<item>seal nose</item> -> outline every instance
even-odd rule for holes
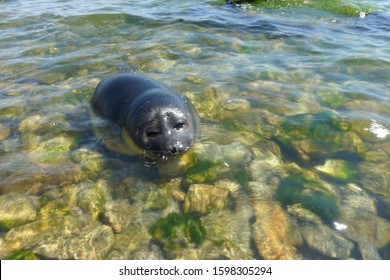
[[[172,155],[176,155],[180,153],[179,148],[177,145],[173,145],[168,149],[169,151]]]

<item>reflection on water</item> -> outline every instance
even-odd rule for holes
[[[390,253],[390,137],[390,91],[389,12],[379,12],[363,17],[344,17],[320,11],[304,9],[263,10],[247,7],[216,6],[206,1],[117,1],[50,1],[8,1],[0,3],[0,230],[0,258],[121,259],[160,259],[164,258],[203,259],[390,259]],[[202,134],[191,151],[179,160],[158,162],[153,166],[145,166],[142,159],[115,153],[104,148],[94,132],[89,100],[94,89],[102,78],[120,72],[139,72],[161,81],[187,96],[193,103],[202,119]],[[388,1],[381,1],[382,6],[390,7]]]

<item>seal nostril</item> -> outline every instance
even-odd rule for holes
[[[178,150],[176,146],[173,146],[168,149],[171,153],[171,154],[176,155],[174,154],[178,154],[179,151]]]

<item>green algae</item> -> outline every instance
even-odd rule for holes
[[[340,216],[340,211],[336,197],[319,182],[300,176],[290,176],[283,179],[277,191],[276,196],[277,200],[281,202],[284,207],[291,205],[298,204],[322,218],[322,220],[329,223],[336,219]]]
[[[363,157],[365,147],[360,139],[351,129],[351,125],[348,119],[333,112],[324,112],[316,114],[304,114],[291,117],[287,119],[282,123],[281,128],[282,133],[279,138],[284,147],[293,152],[302,161],[307,162],[313,159],[331,155],[337,155],[348,154],[357,158]]]
[[[7,260],[39,260],[39,257],[35,255],[32,251],[21,251],[16,253],[15,253],[8,257],[7,256]]]
[[[238,4],[251,4],[255,6],[260,8],[271,9],[294,8],[305,7],[324,11],[343,16],[350,16],[350,17],[369,14],[378,11],[383,10],[383,8],[373,4],[358,0],[309,0],[311,1],[303,0],[237,0],[229,1],[221,0],[217,0],[216,3],[219,4],[223,4],[227,2]]]
[[[171,241],[179,240],[183,247],[184,248],[190,245],[190,244],[199,245],[204,242],[206,236],[206,232],[203,226],[199,217],[195,215],[188,214],[174,213],[170,213],[166,217],[159,220],[150,227],[149,232],[155,240],[156,240],[160,243],[165,243]]]

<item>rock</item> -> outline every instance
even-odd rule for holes
[[[321,158],[325,156],[329,157],[343,152],[353,155],[357,157],[361,157],[365,151],[365,147],[361,139],[351,130],[348,121],[337,114],[332,112],[325,112],[317,114],[308,114],[300,115],[288,118],[281,126],[281,133],[279,137],[284,147],[292,153],[296,155],[300,160],[307,163],[314,159]]]
[[[205,241],[206,236],[206,232],[199,217],[193,215],[176,213],[173,212],[167,215],[167,217],[160,219],[149,228],[149,232],[156,241],[160,244],[166,257],[170,259],[174,259],[182,255],[183,250],[189,247],[200,245]]]
[[[232,189],[237,189],[240,187],[236,184],[228,181],[220,181],[214,185],[199,184],[195,184],[191,185],[186,195],[183,207],[184,207],[184,213],[196,213],[202,215],[212,212],[218,211],[223,209],[231,204],[231,200],[230,196],[232,192]]]
[[[34,197],[19,193],[7,193],[0,196],[0,228],[5,229],[9,229],[32,221],[36,218],[37,214],[40,204],[37,197]]]
[[[262,159],[257,159],[252,161],[249,166],[249,172],[253,181],[262,182],[262,183],[269,182],[276,180],[278,181],[281,177],[283,177],[285,172],[283,170],[281,162],[275,155],[270,152],[264,152]]]
[[[131,206],[127,200],[117,200],[105,204],[104,218],[106,219],[108,223],[113,229],[115,233],[119,233],[128,227],[135,217],[139,217],[139,211],[135,207]]]
[[[223,161],[223,157],[221,145],[218,144],[214,142],[211,142],[207,143],[196,143],[193,147],[193,151],[196,156],[198,162],[199,161],[203,162],[222,163]]]
[[[266,199],[272,200],[274,197],[277,189],[277,185],[264,183],[255,181],[252,181],[248,183],[248,185],[249,193],[251,198],[253,199],[268,200]]]
[[[376,213],[377,211],[376,203],[373,197],[372,197],[364,190],[357,185],[352,183],[350,183],[342,188],[341,190],[342,194],[341,193],[343,204],[344,204],[352,208],[356,208],[358,210],[364,210],[372,213]]]
[[[377,249],[377,248],[366,242],[359,242],[358,244],[359,250],[364,260],[382,260],[382,258],[379,253]]]
[[[282,180],[276,194],[277,200],[281,202],[284,207],[295,204],[299,204],[304,208],[319,216],[324,222],[330,223],[335,220],[340,216],[340,208],[338,198],[331,186],[322,181],[318,180],[309,179],[303,176],[289,176]]]
[[[238,246],[234,242],[226,241],[222,241],[217,243],[215,242],[205,242],[202,248],[192,249],[185,251],[181,258],[186,260],[190,259],[201,260],[253,260],[253,256],[249,253]],[[192,253],[192,255],[189,254]]]
[[[51,112],[43,116],[39,115],[34,115],[26,118],[19,123],[19,131],[25,136],[30,134],[43,135],[47,133],[54,135],[57,133],[63,133],[63,131],[69,130],[70,126],[64,114],[55,112]]]
[[[102,154],[85,148],[81,148],[72,152],[72,159],[76,162],[80,164],[83,168],[87,170],[93,174],[96,174],[102,171],[107,165],[107,164]]]
[[[14,165],[19,161],[17,161],[10,166],[13,172],[8,177],[4,177],[0,182],[0,193],[13,191],[14,192],[21,192],[31,194],[37,194],[41,192],[42,188],[46,185],[69,185],[77,183],[85,179],[86,174],[75,164],[67,163],[56,163],[33,165],[30,163],[22,162],[22,164],[15,168]]]
[[[239,142],[233,142],[233,143],[226,145],[222,146],[221,149],[224,164],[226,164],[230,166],[243,166],[250,162],[251,161],[253,156],[252,155],[250,151]]]
[[[9,137],[11,130],[9,127],[3,124],[0,124],[0,141],[3,141]]]
[[[316,225],[308,223],[304,223],[301,225],[301,229],[303,237],[309,247],[321,253],[330,258],[335,259],[349,259],[351,256],[351,252],[355,245],[350,241],[337,234],[331,229],[324,225]]]
[[[75,141],[73,138],[62,136],[57,136],[59,137],[52,138],[42,142],[36,147],[27,154],[30,160],[34,163],[56,163],[65,162],[70,160],[70,150],[75,146]]]
[[[301,204],[292,204],[294,205],[289,205],[287,208],[287,212],[291,215],[297,218],[297,220],[302,221],[308,222],[319,225],[323,224],[323,223],[320,217],[309,210],[303,208]]]
[[[45,259],[104,259],[113,244],[114,236],[112,231],[109,227],[79,216],[67,215],[69,216],[53,216],[49,219],[41,220],[14,228],[7,233],[5,237],[5,241],[12,246],[15,251],[25,250],[29,250]]]
[[[262,200],[253,200],[252,205],[256,219],[252,226],[253,236],[253,241],[255,244],[258,252],[261,257],[268,260],[294,259],[296,258],[295,249],[293,245],[292,238],[289,227],[289,220],[282,208],[278,203],[272,201]]]
[[[230,98],[232,99],[225,100],[221,105],[223,109],[237,113],[238,112],[247,112],[250,108],[250,103],[248,100],[244,99],[234,98]]]
[[[343,181],[351,181],[355,179],[357,175],[357,171],[356,166],[354,163],[339,159],[327,159],[324,165],[320,165],[313,167],[317,170],[335,179]]]
[[[114,235],[114,242],[112,246],[112,249],[107,259],[129,259],[132,254],[138,250],[139,250],[144,246],[150,243],[151,237],[146,228],[140,224],[135,223],[127,227],[119,233]]]
[[[386,197],[390,197],[389,191],[390,187],[390,171],[387,167],[390,162],[379,165],[375,163],[363,162],[358,165],[359,176],[358,179],[364,190],[372,191],[373,193],[382,195]]]
[[[69,204],[79,207],[83,212],[91,215],[94,220],[97,220],[105,211],[106,204],[111,202],[111,198],[107,184],[104,180],[100,180],[95,183],[91,181],[85,181],[73,187],[69,195],[70,199]]]
[[[350,122],[352,131],[354,131],[362,140],[366,142],[373,143],[384,141],[386,137],[388,130],[383,126],[377,123],[373,120],[365,119],[352,119]],[[379,137],[383,135],[385,137]]]
[[[390,222],[387,220],[373,213],[357,208],[351,208],[347,206],[343,206],[341,211],[342,215],[339,220],[348,227],[343,232],[343,234],[350,239],[359,242],[366,242],[377,248],[381,248],[389,244],[390,240]]]

